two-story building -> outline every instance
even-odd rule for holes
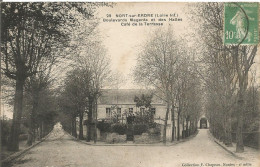
[[[112,120],[110,119],[118,119],[118,121],[122,123],[126,123],[127,118],[128,114],[134,114],[137,112],[144,110],[145,108],[136,106],[136,102],[134,100],[135,96],[139,97],[143,94],[147,95],[152,93],[148,91],[150,90],[140,89],[106,89],[102,91],[102,95],[99,97],[97,107],[97,120],[100,121],[106,121],[108,122]],[[151,110],[153,114],[154,120],[157,123],[161,125],[161,135],[163,135],[162,130],[163,132],[164,123],[166,112],[166,103],[161,99],[154,95],[152,99],[151,106]],[[167,140],[171,140],[172,134],[172,123],[171,112],[169,112],[167,124],[167,130],[166,132]],[[175,114],[175,135],[176,137],[176,132],[177,114]],[[98,139],[100,134],[98,130]],[[84,129],[84,135],[86,131]],[[182,127],[181,130],[182,132]]]
[[[126,120],[127,114],[134,114],[145,109],[144,107],[136,107],[136,103],[134,101],[135,96],[139,97],[143,94],[148,94],[150,93],[146,90],[136,89],[107,89],[102,92],[102,96],[99,98],[98,103],[98,108],[97,110],[98,114],[97,116],[98,120],[109,120],[109,119],[117,117],[121,122],[126,123]],[[155,96],[153,96],[151,104],[151,110],[154,116],[155,120],[164,119],[165,116],[166,106],[163,100],[160,99]]]

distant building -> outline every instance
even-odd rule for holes
[[[102,95],[100,96],[98,100],[97,115],[97,120],[100,121],[104,121],[108,122],[115,118],[116,115],[118,120],[118,121],[122,123],[126,123],[127,117],[129,113],[135,114],[137,112],[144,110],[144,108],[140,107],[136,107],[136,103],[134,101],[135,96],[139,97],[143,94],[147,95],[152,93],[147,90],[141,89],[106,89],[102,91]],[[151,106],[151,110],[154,115],[154,121],[159,124],[161,125],[161,135],[163,135],[162,131],[163,131],[164,122],[165,118],[166,110],[166,103],[161,99],[154,95],[152,99]],[[169,112],[167,124],[167,130],[166,132],[167,140],[171,140],[172,134],[172,123],[171,112]],[[175,137],[176,135],[177,114],[175,112]],[[180,133],[182,130],[182,126],[180,126]],[[86,132],[86,130],[85,129],[84,132],[84,136]],[[98,138],[100,134],[98,130]],[[94,119],[95,118],[95,114],[93,114]],[[87,116],[85,116],[85,119],[87,119]]]
[[[135,96],[139,97],[143,94],[148,94],[150,93],[146,90],[136,89],[107,89],[103,91],[102,95],[99,99],[98,104],[98,114],[97,116],[98,120],[108,120],[117,115],[120,121],[124,123],[126,122],[127,113],[131,113],[134,114],[137,112],[144,110],[146,108],[140,107],[136,107],[136,103],[134,101]],[[160,123],[160,119],[164,119],[165,115],[166,107],[166,105],[163,100],[160,99],[155,96],[153,96],[151,106],[152,104],[151,110],[154,115],[154,119],[159,123]]]

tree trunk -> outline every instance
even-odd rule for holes
[[[229,147],[233,146],[232,145],[232,141],[231,128],[232,122],[231,115],[231,111],[228,111],[227,117],[226,128],[226,138],[225,145]]]
[[[97,97],[95,100],[95,125],[94,138],[94,142],[96,145],[97,137]]]
[[[89,109],[88,113],[87,128],[87,136],[86,141],[89,142],[90,142],[91,138],[91,128],[92,118],[93,106],[93,102],[90,98],[89,100]]]
[[[74,116],[73,120],[74,118],[74,126],[73,133],[74,131],[74,136],[76,139],[78,135],[77,134],[77,129],[76,116]]]
[[[9,140],[8,150],[13,151],[18,151],[19,149],[19,138],[20,128],[22,112],[23,100],[23,88],[25,79],[19,79],[19,77],[16,81],[16,88],[15,93],[14,106],[13,121],[12,123],[11,132]]]
[[[167,123],[169,111],[169,105],[170,107],[169,102],[167,102],[167,106],[165,118],[164,124],[163,135],[163,142],[166,146],[166,137]]]
[[[28,136],[27,143],[28,146],[31,146],[34,139],[35,138],[34,133],[34,127],[35,119],[34,121],[36,111],[38,106],[38,91],[37,93],[36,91],[37,95],[35,95],[33,101],[33,105],[30,117],[29,126]]]
[[[186,137],[190,136],[189,135],[189,128],[188,124],[189,120],[187,118],[186,120]]]
[[[183,117],[182,119],[182,139],[186,138],[185,137],[185,133],[184,129],[185,129],[184,123],[185,121]]]
[[[82,140],[83,138],[83,113],[81,110],[79,113],[79,139]]]
[[[74,122],[72,117],[71,120],[71,127],[70,131],[72,136],[74,136],[73,132],[74,126]]]
[[[175,106],[173,104],[172,106],[172,110],[171,108],[172,117],[171,115],[172,121],[172,141],[174,141],[175,133],[175,115],[174,110]]]
[[[42,125],[41,140],[44,136],[45,128],[44,127],[44,123],[43,120],[41,125]]]
[[[193,134],[194,132],[194,121],[190,121],[190,133]]]
[[[71,120],[71,135],[75,137],[75,135],[74,128],[75,130],[74,125],[75,125],[74,122],[74,117],[72,117]]]
[[[32,118],[29,119],[31,119],[29,123],[29,127],[27,141],[27,145],[30,146],[32,145],[33,139],[33,129],[32,120],[33,118],[32,117],[32,113],[30,117]]]
[[[36,138],[36,129],[34,125],[33,134],[33,142],[35,142]]]
[[[243,138],[243,133],[242,135],[243,127],[243,114],[244,106],[243,93],[245,93],[240,90],[239,93],[239,97],[237,105],[237,125],[236,142],[237,142],[236,147],[236,152],[242,152],[244,151]]]
[[[227,140],[227,126],[226,121],[227,123],[227,117],[225,112],[224,115],[222,119],[222,123],[223,135],[223,143],[225,144]]]
[[[180,111],[178,111],[177,116],[177,141],[181,140],[180,139]]]
[[[40,125],[40,136],[39,134],[40,140],[43,136],[43,122],[41,120]]]
[[[33,139],[33,125],[32,125],[33,123],[32,119],[33,120],[32,116],[33,118],[32,114],[32,112],[30,116],[29,127],[27,141],[27,145],[30,146],[32,145]]]

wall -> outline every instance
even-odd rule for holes
[[[164,119],[165,117],[166,110],[166,106],[164,105],[152,105],[152,108],[156,108],[155,118],[159,118]],[[109,105],[99,104],[98,107],[98,119],[103,119],[107,118],[106,115],[106,108],[111,108],[111,106],[113,106],[114,105]],[[121,108],[121,114],[125,113],[124,112],[129,110],[129,108],[133,108],[133,112],[136,113],[134,112],[140,111],[140,108],[136,107],[135,104],[118,104],[117,106]],[[171,115],[169,111],[169,120],[171,119]],[[113,112],[112,108],[111,110],[111,112]],[[116,109],[113,111],[116,112]]]
[[[126,143],[126,135],[120,135],[116,133],[107,133],[105,138],[102,138],[107,140],[105,140],[106,142],[107,143],[113,144],[116,143]]]
[[[148,133],[144,133],[141,135],[134,135],[134,143],[139,144],[144,144],[157,143],[161,141],[161,136],[159,135],[149,135]]]

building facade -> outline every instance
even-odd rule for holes
[[[136,102],[134,100],[135,96],[139,97],[143,94],[146,95],[152,93],[147,90],[141,89],[106,89],[102,91],[102,95],[99,97],[97,107],[97,121],[100,122],[102,121],[107,122],[112,122],[114,118],[118,120],[115,121],[122,123],[127,123],[127,118],[130,114],[134,115],[138,112],[142,112],[146,108],[136,106]],[[160,125],[161,129],[161,137],[163,134],[163,130],[166,113],[166,103],[159,98],[153,95],[151,102],[151,111],[153,115],[154,121]],[[166,135],[168,141],[172,140],[172,131],[173,127],[172,122],[171,112],[169,112],[167,124]],[[177,114],[175,114],[175,127],[174,125],[175,133],[176,138],[177,127],[176,129],[177,119]],[[183,130],[182,125],[180,125],[180,133]],[[99,129],[97,135],[99,139],[100,134]],[[86,131],[84,126],[84,135],[86,135]],[[94,118],[96,117],[94,113]],[[87,116],[84,117],[87,119]]]

